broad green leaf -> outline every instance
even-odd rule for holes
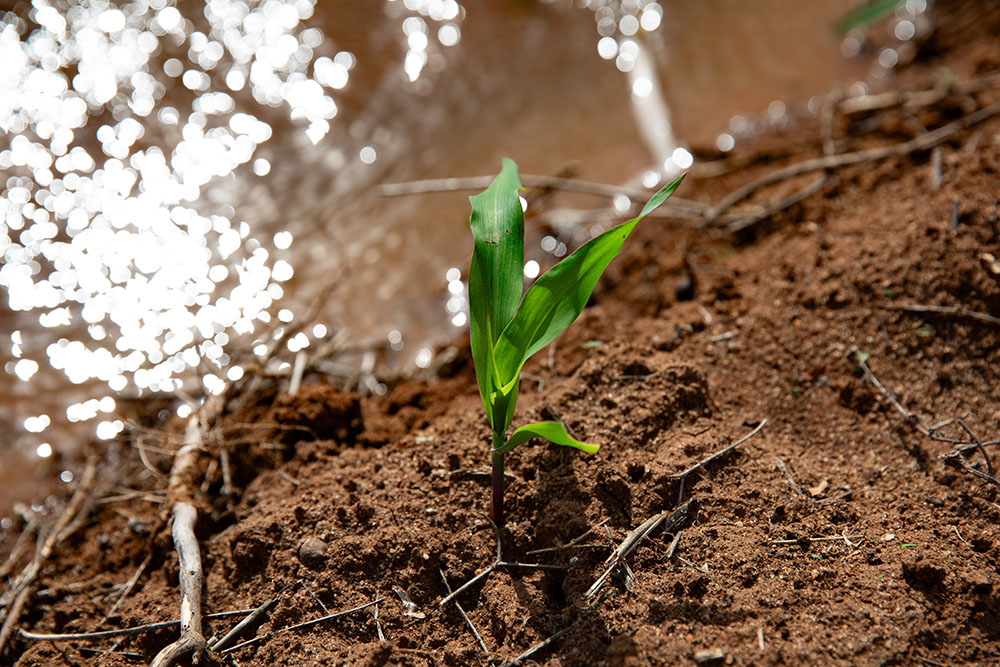
[[[472,213],[470,223],[475,242],[469,277],[470,305],[470,338],[477,380],[484,407],[491,425],[495,427],[491,396],[497,388],[493,352],[497,338],[513,317],[523,290],[523,215],[518,195],[521,186],[515,162],[505,158],[501,171],[488,188],[479,194],[471,197]]]
[[[547,421],[534,423],[522,426],[515,430],[502,449],[502,451],[507,452],[534,437],[543,438],[555,444],[573,447],[592,454],[599,450],[600,445],[581,442],[570,436],[564,425],[558,422]]]
[[[637,217],[612,229],[589,241],[568,257],[537,279],[525,295],[514,317],[503,331],[494,347],[494,360],[501,382],[507,382],[517,376],[526,360],[554,339],[580,315],[600,276],[619,251],[638,222],[666,200],[682,182],[682,175],[665,186],[650,199]]]

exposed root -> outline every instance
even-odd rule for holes
[[[478,644],[489,660],[490,653],[477,629],[459,602],[454,600],[455,607],[468,626],[477,641]],[[443,570],[439,570],[446,589],[450,595],[452,590],[445,574]]]
[[[177,453],[168,486],[168,499],[173,502],[172,514],[173,518],[172,535],[180,567],[181,617],[181,631],[180,638],[160,651],[151,663],[151,667],[170,667],[190,655],[194,664],[199,662],[206,648],[206,641],[202,633],[202,619],[201,596],[203,578],[199,546],[194,533],[194,526],[197,520],[197,511],[193,503],[192,481],[197,471],[197,462],[201,449],[203,430],[200,420],[201,415],[197,413],[190,418],[185,435],[185,443]]]
[[[563,566],[505,561],[502,556],[502,543],[499,529],[494,521],[487,517],[494,531],[497,544],[495,560],[491,565],[458,588],[451,592],[444,598],[438,603],[440,608],[453,600],[460,594],[489,575],[493,571],[503,568],[518,569],[557,570],[566,570],[567,568]]]
[[[206,648],[206,641],[202,633],[202,620],[201,595],[203,579],[199,547],[194,534],[194,525],[197,519],[197,512],[193,506],[183,501],[174,505],[172,534],[180,565],[181,617],[181,635],[179,640],[161,650],[151,663],[151,667],[169,667],[176,664],[182,659],[190,655],[194,664],[199,663]]]

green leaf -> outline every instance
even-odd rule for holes
[[[494,348],[494,358],[501,381],[506,383],[518,375],[525,361],[555,338],[580,315],[600,276],[619,251],[638,222],[666,200],[682,182],[682,175],[665,186],[650,199],[637,217],[590,240],[571,255],[544,274],[530,287],[513,318],[503,331]]]
[[[516,378],[507,385],[498,389],[490,395],[493,406],[494,421],[491,424],[493,430],[503,434],[510,425],[514,414],[519,385],[519,378]]]
[[[488,188],[479,194],[471,197],[472,213],[470,223],[475,242],[469,277],[471,346],[479,391],[490,425],[495,426],[491,396],[498,389],[493,351],[497,338],[513,317],[523,290],[523,214],[518,195],[521,185],[515,163],[505,158],[501,171]]]
[[[834,29],[839,35],[843,35],[855,28],[865,28],[891,15],[898,5],[904,4],[905,0],[875,0],[850,11],[850,12],[834,24]]]
[[[522,426],[515,430],[502,449],[505,453],[534,437],[542,438],[555,444],[573,447],[592,454],[599,450],[600,445],[580,442],[571,436],[567,431],[564,425],[558,422],[546,421]]]

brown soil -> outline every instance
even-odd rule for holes
[[[527,368],[517,421],[560,415],[583,439],[605,443],[597,456],[532,442],[509,455],[504,558],[565,567],[559,570],[500,569],[457,597],[495,660],[507,661],[559,632],[558,638],[526,659],[543,665],[772,664],[996,664],[1000,659],[1000,510],[996,485],[941,458],[969,436],[953,422],[928,437],[919,430],[958,417],[985,442],[1000,431],[999,327],[960,315],[905,312],[899,306],[921,304],[1000,314],[1000,283],[979,255],[996,251],[1000,230],[1000,118],[957,134],[943,146],[940,188],[932,187],[933,161],[927,151],[837,170],[819,193],[756,226],[754,239],[644,223],[578,323]],[[364,400],[314,379],[294,397],[280,395],[284,381],[253,376],[233,397],[204,455],[198,532],[206,574],[204,600],[207,613],[254,607],[284,591],[256,635],[384,597],[376,608],[268,638],[232,654],[240,667],[319,664],[472,665],[488,661],[454,605],[438,606],[446,592],[442,570],[453,588],[493,563],[496,539],[483,513],[489,503],[488,436],[466,350],[429,382],[402,382],[378,400]],[[144,558],[153,558],[103,630],[178,617],[178,567],[161,508],[146,497],[101,502],[47,561],[18,626],[36,632],[93,631]],[[939,7],[936,32],[891,84],[915,89],[931,87],[944,66],[961,81],[1000,69],[1000,15],[987,5],[969,2]],[[820,154],[816,122],[805,120],[739,149],[746,166],[721,177],[688,180],[680,194],[710,202],[773,168]],[[148,659],[177,636],[170,628],[126,638],[107,654],[113,639],[51,643],[16,640],[7,659],[19,665],[81,664],[124,665]],[[613,577],[596,605],[583,598],[615,545],[649,517],[678,505],[679,495],[695,501],[671,556],[675,533],[653,532],[625,559],[634,578]],[[906,141],[918,125],[935,128],[964,114],[971,100],[950,98],[914,114],[886,113],[846,149]],[[161,497],[165,484],[140,466],[133,447],[109,453],[96,492],[121,496],[120,484]],[[165,473],[183,426],[143,434],[149,460]],[[675,475],[736,440],[766,418],[762,432],[679,483]],[[685,241],[695,279],[695,300],[677,301]],[[908,420],[864,374],[854,349],[912,417]],[[809,182],[808,175],[761,192],[753,201],[767,202]],[[217,456],[221,445],[231,455],[232,493],[226,496]],[[981,474],[993,474],[980,454],[958,459]],[[589,530],[581,548],[529,553],[566,544]],[[234,620],[209,620],[209,634],[226,632]],[[995,88],[972,100],[980,107],[1000,100]],[[393,587],[406,591],[417,609],[406,609]]]

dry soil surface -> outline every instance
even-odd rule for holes
[[[561,417],[581,439],[604,444],[596,456],[533,441],[507,456],[507,523],[501,534],[505,561],[546,565],[546,569],[499,567],[442,607],[446,594],[495,562],[497,539],[487,517],[489,444],[466,347],[431,380],[398,382],[383,398],[363,400],[312,375],[295,397],[286,396],[286,379],[252,374],[234,390],[203,448],[196,485],[206,613],[253,608],[278,595],[274,608],[244,638],[258,641],[224,655],[208,653],[206,665],[471,665],[514,661],[550,665],[775,664],[991,665],[1000,662],[1000,510],[996,438],[1000,436],[1000,266],[986,254],[1000,254],[1000,116],[950,134],[936,151],[924,150],[832,168],[816,193],[740,232],[659,221],[643,223],[577,323],[527,367],[516,421]],[[35,632],[110,630],[178,618],[178,568],[162,503],[171,454],[180,444],[183,424],[139,430],[101,455],[96,482],[78,521],[41,567],[20,611],[17,628]],[[962,83],[1000,70],[1000,14],[988,3],[936,3],[936,31],[885,86],[892,90],[933,90],[945,76]],[[836,116],[832,128],[838,154],[909,141],[1000,101],[1000,81],[973,92],[944,92],[933,104]],[[823,123],[805,113],[785,129],[741,144],[723,175],[692,174],[677,195],[709,203],[775,169],[822,155]],[[19,665],[127,665],[148,661],[177,635],[177,625],[121,638],[51,642],[12,637],[4,660]],[[625,536],[656,515],[664,519],[631,550],[595,595],[585,596]],[[812,171],[754,193],[748,203],[765,206],[812,184],[823,171]],[[277,630],[379,600],[378,604],[303,629]],[[30,536],[5,572],[12,579],[34,553]],[[679,474],[749,434],[766,420],[754,436],[683,477]],[[207,620],[206,635],[225,633],[236,619]],[[693,275],[693,301],[678,288]],[[136,580],[107,619],[125,583]],[[139,463],[139,443],[153,474]]]

